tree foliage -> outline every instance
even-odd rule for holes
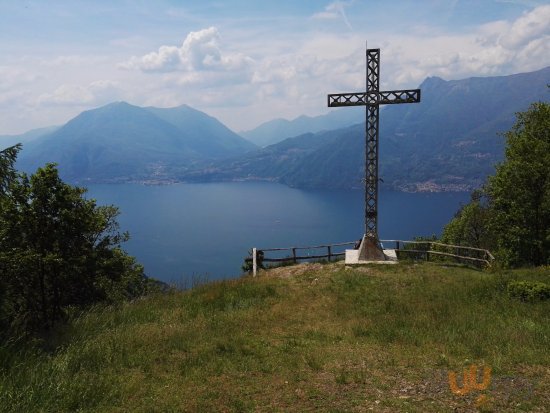
[[[128,234],[119,232],[117,221],[118,209],[112,206],[97,206],[95,201],[84,198],[85,189],[71,186],[61,180],[54,164],[48,164],[31,176],[15,173],[13,166],[19,148],[0,152],[1,176],[3,185],[0,200],[0,328],[5,331],[11,331],[47,328],[65,317],[69,308],[80,308],[98,302],[114,302],[142,294],[146,284],[143,268],[121,249],[120,244],[128,239]]]
[[[528,111],[518,114],[516,124],[506,135],[507,144],[505,161],[497,166],[495,175],[488,179],[487,193],[491,200],[491,219],[492,231],[497,235],[497,249],[502,258],[511,265],[533,264],[538,265],[550,263],[550,255],[550,103],[534,103]]]
[[[465,245],[478,248],[493,249],[492,239],[489,235],[488,227],[489,223],[489,209],[483,191],[477,190],[472,193],[470,202],[459,209],[454,218],[447,225],[444,230],[442,238],[442,242],[450,244],[454,244]]]
[[[16,177],[16,173],[14,165],[17,155],[21,148],[20,144],[19,144],[0,151],[0,198],[5,197],[8,190],[9,183],[13,181]]]
[[[506,140],[505,160],[496,166],[496,173],[488,178],[486,185],[470,203],[462,208],[456,216],[445,228],[443,237],[445,241],[493,249],[503,264],[511,266],[550,264],[550,103],[535,103],[525,112],[518,113],[515,125],[505,134]]]

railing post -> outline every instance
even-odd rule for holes
[[[293,263],[295,264],[297,263],[296,252],[296,248],[292,248]]]
[[[401,249],[399,248],[400,244],[399,246],[399,240],[396,240],[395,242],[396,246],[396,250],[397,250]]]
[[[254,278],[257,274],[257,250],[258,249],[254,248],[252,250],[253,269],[253,276]]]
[[[331,245],[327,246],[328,252],[328,260],[330,263],[331,259],[331,255],[332,257],[331,250],[331,246],[329,246]]]

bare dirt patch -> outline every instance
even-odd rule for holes
[[[316,263],[305,263],[268,269],[259,271],[259,275],[265,276],[285,278],[295,277],[314,272],[335,272],[344,268],[343,262],[339,262],[335,263],[326,264]]]

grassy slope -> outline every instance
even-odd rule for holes
[[[325,411],[329,412],[366,411],[408,411],[427,412],[474,411],[478,391],[462,397],[450,393],[447,375],[451,369],[461,376],[463,368],[473,363],[492,367],[492,381],[481,411],[544,411],[550,407],[550,373],[548,353],[550,346],[550,302],[524,303],[509,299],[504,289],[509,279],[550,280],[550,268],[491,273],[450,266],[404,264],[346,270],[340,264],[314,265],[276,269],[260,276],[204,285],[189,291],[150,297],[117,309],[97,309],[75,320],[49,353],[0,349],[0,411],[99,411],[103,412],[238,411]]]

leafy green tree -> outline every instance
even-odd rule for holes
[[[550,263],[550,104],[540,102],[532,105],[527,112],[517,113],[517,121],[511,130],[505,134],[507,142],[505,161],[498,165],[494,176],[488,178],[487,193],[491,201],[491,228],[497,235],[497,252],[504,261],[511,265],[533,264],[538,265]]]
[[[550,104],[541,102],[532,104],[526,112],[518,113],[516,122],[510,131],[505,134],[506,142],[505,160],[496,166],[496,174],[488,178],[488,182],[483,189],[473,194],[472,201],[461,209],[450,223],[444,229],[443,238],[444,242],[475,246],[493,250],[504,265],[513,266],[550,264]]]
[[[7,201],[9,194],[9,188],[16,178],[17,174],[15,170],[14,165],[17,155],[21,147],[20,144],[0,151],[0,247],[4,238],[5,227],[2,218],[2,211],[4,211],[4,206]],[[7,301],[8,291],[7,274],[4,262],[0,260],[0,320],[1,320],[6,317],[4,316],[11,311],[8,308]],[[0,329],[4,327],[0,321]]]
[[[119,233],[117,220],[118,210],[112,206],[96,206],[95,201],[84,198],[85,189],[71,186],[61,180],[54,164],[48,164],[29,177],[24,174],[6,180],[8,186],[0,205],[0,283],[4,291],[0,304],[0,325],[12,330],[21,329],[49,328],[57,321],[65,317],[67,309],[73,307],[80,308],[96,302],[114,302],[140,295],[145,291],[146,278],[141,267],[121,249],[120,244],[128,239],[128,233]],[[9,172],[13,165],[13,158],[10,165],[8,161],[4,169]]]
[[[445,227],[442,236],[443,243],[469,246],[478,248],[491,249],[494,245],[490,236],[489,221],[489,209],[482,190],[477,190],[472,193],[470,202],[459,209],[455,216]]]
[[[0,197],[6,197],[10,182],[16,179],[17,174],[14,166],[17,155],[21,148],[21,144],[19,144],[0,151]]]

